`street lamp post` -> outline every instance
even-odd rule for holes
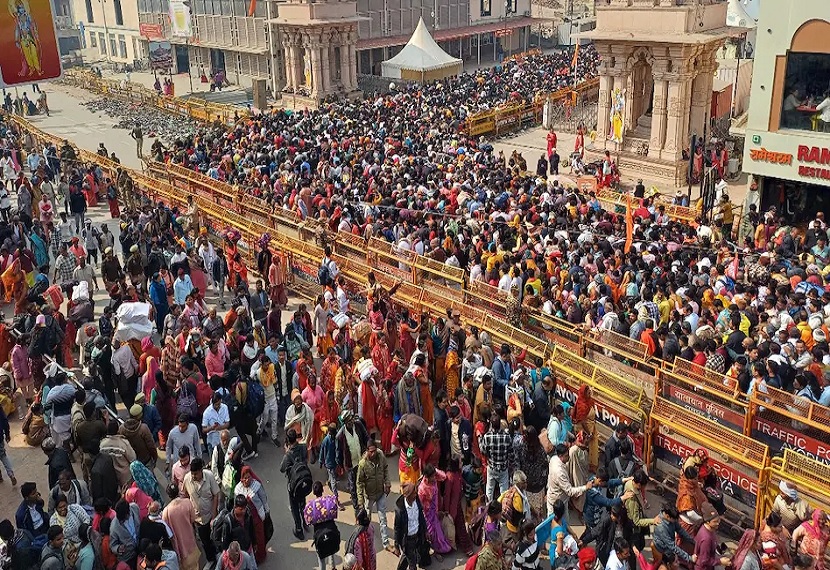
[[[105,36],[104,46],[106,59],[108,62],[112,62],[111,55],[111,47],[112,47],[109,43],[109,36],[107,19],[106,12],[106,0],[99,0],[102,9],[103,21]]]

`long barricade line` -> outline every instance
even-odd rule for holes
[[[573,402],[581,385],[592,387],[598,431],[603,440],[618,423],[634,423],[647,426],[646,462],[653,476],[671,488],[679,463],[701,446],[718,455],[714,463],[730,497],[731,519],[735,525],[758,521],[769,512],[769,502],[763,499],[770,470],[780,469],[799,459],[819,474],[830,468],[830,410],[774,390],[743,401],[722,385],[725,379],[680,359],[670,364],[649,356],[644,344],[610,331],[594,332],[533,309],[525,310],[522,330],[508,324],[502,297],[488,294],[487,286],[468,283],[463,273],[376,238],[367,241],[351,234],[325,233],[357,309],[365,303],[366,275],[370,269],[384,288],[397,287],[392,300],[415,316],[446,317],[448,309],[460,311],[462,322],[489,333],[494,343],[507,343],[545,361],[557,381],[557,396]],[[255,263],[254,245],[265,232],[272,236],[271,247],[286,260],[291,289],[313,300],[321,291],[315,277],[324,250],[318,240],[323,224],[301,220],[290,212],[270,209],[264,201],[248,196],[236,200],[230,209],[226,200],[235,198],[229,187],[202,175],[152,162],[145,173],[128,169],[137,190],[153,201],[183,208],[192,195],[201,214],[201,222],[219,236],[228,227],[241,232],[240,250],[253,267]],[[79,155],[114,176],[118,164],[83,150]],[[38,142],[60,142],[57,138],[38,129],[16,116],[14,122],[31,133]],[[826,491],[810,479],[814,496],[826,498]],[[789,462],[771,463],[771,456],[782,452]]]
[[[527,126],[541,123],[544,105],[546,101],[560,102],[575,97],[592,97],[598,94],[599,78],[593,78],[582,83],[574,88],[564,88],[551,93],[540,94],[531,102],[520,104],[506,104],[496,109],[484,111],[474,114],[466,120],[466,132],[471,136],[500,136]]]
[[[220,121],[224,124],[232,124],[237,117],[242,118],[249,116],[247,110],[234,106],[193,98],[186,99],[173,96],[162,96],[154,90],[135,83],[100,78],[95,74],[89,71],[76,71],[70,70],[65,73],[63,81],[71,85],[83,88],[100,94],[114,97],[131,103],[144,105],[150,104],[164,111],[206,122]]]

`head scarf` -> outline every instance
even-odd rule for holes
[[[155,500],[161,502],[161,495],[157,479],[153,474],[144,464],[136,460],[129,465],[130,473],[139,489]]]
[[[149,356],[146,361],[146,366],[147,368],[142,379],[142,392],[144,393],[146,401],[152,401],[151,394],[156,386],[156,374],[160,369],[158,362],[158,359],[153,356]]]
[[[817,540],[823,540],[826,538],[822,528],[826,518],[824,511],[820,509],[815,509],[812,514],[811,521],[806,521],[801,525],[809,536]]]
[[[572,415],[573,423],[579,423],[586,419],[591,411],[594,403],[592,398],[589,394],[590,387],[587,383],[580,386]]]
[[[149,336],[145,336],[141,341],[141,348],[142,352],[146,352],[153,346],[153,342],[151,337]]]
[[[733,568],[741,569],[744,561],[753,548],[757,537],[757,532],[753,529],[746,529],[744,532],[737,546],[733,560]]]

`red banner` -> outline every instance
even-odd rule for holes
[[[139,23],[139,29],[140,35],[145,37],[149,39],[158,39],[163,38],[163,28],[160,24]]]

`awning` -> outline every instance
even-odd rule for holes
[[[507,30],[513,30],[543,22],[549,22],[549,20],[542,20],[526,16],[522,16],[504,21],[454,28],[431,31],[433,38],[437,42],[469,37],[481,33],[489,33]],[[363,50],[404,45],[410,40],[410,34],[380,38],[358,39],[357,50]]]

